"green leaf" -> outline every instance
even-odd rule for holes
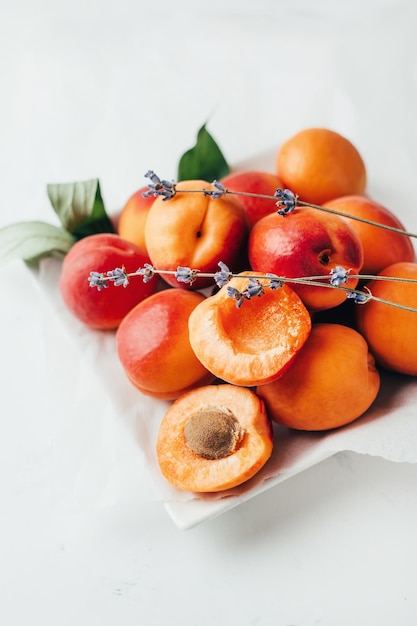
[[[179,162],[178,168],[177,181],[202,179],[209,182],[226,176],[230,171],[229,166],[216,142],[206,129],[206,125],[203,125],[198,132],[196,145],[183,154]]]
[[[105,210],[104,203],[101,195],[100,186],[98,179],[72,183],[50,184],[47,187],[48,197],[64,228],[78,239],[93,234],[101,232],[114,232],[113,226]]]
[[[19,258],[29,262],[35,262],[46,256],[64,256],[69,250],[75,242],[74,237],[63,228],[42,222],[38,221],[11,224],[0,229],[0,266],[15,259]]]

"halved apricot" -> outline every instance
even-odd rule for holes
[[[236,300],[229,296],[228,287],[243,293],[248,286],[248,276],[256,276],[256,272],[246,272],[234,278],[214,295],[207,298],[195,307],[189,318],[189,337],[191,346],[201,363],[218,378],[232,384],[247,386],[261,385],[277,379],[288,368],[308,337],[311,329],[311,317],[301,300],[287,284],[272,290],[268,286],[268,279],[258,279],[264,289],[263,295],[244,300],[242,306],[236,308]]]
[[[252,478],[265,464],[272,454],[273,444],[271,423],[262,400],[250,389],[227,384],[200,387],[184,394],[171,405],[161,423],[156,447],[158,462],[162,473],[167,480],[178,489],[196,492],[217,492],[237,486]]]

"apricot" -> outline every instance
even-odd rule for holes
[[[268,280],[262,279],[259,282],[264,289],[264,295],[244,301],[241,307],[237,308],[236,301],[228,295],[230,288],[242,292],[248,287],[248,280],[245,276],[256,276],[252,271],[234,278],[214,295],[200,302],[191,313],[189,319],[189,338],[191,346],[201,363],[218,378],[236,385],[251,386],[264,384],[279,377],[291,363],[309,335],[311,324],[311,317],[300,299],[291,288],[285,285],[275,290],[268,288]]]
[[[210,183],[200,180],[182,181],[176,185],[177,193],[174,198],[166,201],[160,196],[155,199],[148,214],[145,230],[146,247],[153,265],[157,268],[176,272],[177,267],[188,267],[206,273],[215,273],[218,269],[218,262],[223,261],[233,272],[241,254],[242,247],[246,242],[248,227],[244,210],[240,202],[235,197],[226,195],[220,198],[213,198],[202,193],[192,193],[192,190],[216,190]],[[212,284],[212,278],[197,278],[194,283],[179,283],[173,275],[163,275],[164,281],[175,287],[200,289]]]
[[[252,270],[264,273],[273,273],[283,277],[294,278],[314,276],[328,276],[327,284],[330,280],[330,272],[340,266],[348,270],[354,275],[360,271],[363,261],[363,251],[361,241],[356,233],[347,222],[337,215],[332,215],[313,208],[297,208],[286,217],[275,213],[267,216],[258,221],[250,232],[248,246],[249,259]],[[344,302],[346,295],[343,290],[305,284],[292,284],[292,287],[310,311],[315,311],[332,308]],[[356,287],[359,279],[349,278],[344,286],[352,289]]]
[[[387,266],[397,262],[413,262],[415,258],[415,251],[410,237],[381,228],[353,219],[346,218],[347,222],[360,238],[363,247],[364,259],[361,271],[364,274],[377,274]],[[383,225],[405,230],[404,226],[397,216],[384,206],[365,196],[350,195],[337,198],[325,203],[324,206],[354,216],[377,222]]]
[[[143,192],[147,191],[148,187],[144,186],[131,195],[121,210],[117,226],[118,234],[122,237],[134,243],[139,247],[146,251],[145,232],[145,226],[148,213],[154,201],[154,196],[143,197]]]
[[[247,388],[226,384],[201,387],[184,394],[171,405],[160,424],[156,449],[159,466],[164,477],[178,489],[196,492],[217,492],[237,486],[252,478],[265,464],[271,456],[273,448],[272,428],[263,403],[255,393]]]
[[[172,400],[191,388],[212,382],[214,377],[196,357],[190,345],[188,334],[188,318],[193,309],[206,298],[201,293],[175,289],[167,289],[154,294],[142,302],[125,317],[116,332],[116,341],[118,357],[128,378],[135,387],[145,394],[159,399]]]
[[[124,288],[109,284],[109,289],[98,290],[90,285],[88,279],[91,271],[102,273],[123,267],[130,274],[151,261],[146,253],[134,244],[115,234],[107,234],[101,233],[86,237],[76,242],[64,258],[59,283],[59,289],[64,302],[73,315],[89,327],[103,330],[116,328],[128,312],[137,304],[153,293],[156,288],[156,280],[145,283],[138,278],[134,284]]]
[[[306,128],[292,136],[281,145],[276,155],[276,171],[286,187],[300,196],[301,200],[315,204],[321,204],[331,199],[350,194],[363,194],[366,186],[366,168],[361,155],[355,146],[345,137],[339,133],[325,128]]]
[[[369,352],[367,343],[361,334],[342,324],[313,324],[310,335],[291,367],[279,380],[257,388],[257,393],[264,402],[271,420],[295,430],[318,431],[336,428],[348,424],[364,414],[376,398],[380,384],[380,377],[373,357]]]
[[[250,194],[259,194],[256,196],[248,195],[237,195],[245,211],[250,230],[256,222],[263,217],[277,211],[276,200],[257,196],[273,196],[275,191],[283,186],[281,179],[275,174],[269,172],[254,170],[244,170],[231,173],[219,181],[229,190],[242,192]]]
[[[413,376],[417,376],[417,313],[404,310],[372,300],[365,304],[357,306],[355,310],[357,327],[366,339],[375,357],[376,361],[386,369]],[[373,296],[397,303],[406,306],[417,308],[417,283],[395,282],[380,280],[372,280],[366,284]],[[417,263],[400,262],[391,265],[382,270],[378,275],[383,276],[406,278],[417,280]]]

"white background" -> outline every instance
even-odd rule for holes
[[[76,466],[87,433],[94,430],[107,406],[102,397],[86,395],[83,407],[74,412],[72,380],[74,365],[88,378],[82,355],[64,351],[66,340],[57,335],[53,370],[45,342],[44,294],[35,279],[19,261],[1,269],[0,561],[0,621],[7,626],[34,624],[68,626],[153,625],[334,626],[390,625],[415,626],[417,615],[417,467],[345,452],[215,519],[187,531],[177,530],[156,496],[143,459],[138,458],[127,432],[115,431],[118,496],[99,497],[94,489],[103,477],[94,475],[94,463]],[[117,212],[132,192],[144,184],[143,174],[151,167],[166,178],[174,177],[179,156],[193,144],[198,129],[205,121],[230,163],[237,166],[253,160],[273,169],[271,157],[284,139],[305,126],[324,125],[347,135],[359,148],[368,166],[368,193],[406,219],[416,222],[417,110],[417,13],[414,1],[282,2],[278,0],[189,2],[82,1],[62,2],[22,0],[2,5],[0,25],[0,161],[1,181],[0,225],[23,220],[55,221],[45,193],[46,184],[99,177],[107,210]],[[130,473],[117,456],[123,449],[132,464]]]

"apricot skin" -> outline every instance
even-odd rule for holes
[[[276,172],[282,178],[284,185],[299,196],[301,200],[319,205],[336,197],[348,194],[363,194],[366,187],[366,168],[362,157],[354,145],[345,137],[334,131],[324,128],[305,128],[286,140],[278,150],[276,158]]]
[[[180,266],[199,270],[200,272],[211,273],[218,271],[218,262],[223,261],[233,272],[240,261],[242,248],[246,242],[248,227],[245,213],[241,204],[235,197],[229,196],[215,199],[200,193],[186,193],[185,190],[215,189],[210,183],[200,180],[179,182],[176,186],[177,192],[175,197],[167,201],[160,197],[156,198],[151,207],[146,221],[145,234],[146,246],[153,265],[157,268],[174,271]],[[163,279],[172,286],[187,289],[198,289],[213,285],[212,278],[198,278],[192,283],[179,283],[173,275],[163,275]]]
[[[144,283],[140,277],[133,279],[136,283],[124,288],[110,284],[108,289],[98,290],[94,287],[90,287],[88,278],[91,271],[105,272],[118,268],[125,267],[127,272],[134,272],[140,267],[149,262],[149,258],[145,252],[132,243],[127,241],[115,234],[98,234],[87,237],[75,243],[64,259],[59,284],[60,293],[67,307],[73,315],[90,328],[105,330],[117,328],[124,317],[136,304],[153,293],[156,288],[156,280]]]
[[[403,374],[417,376],[417,313],[404,310],[372,300],[356,309],[356,320],[359,331],[364,335],[377,362],[387,369]],[[378,280],[368,281],[367,286],[374,296],[406,306],[417,308],[417,289],[415,283],[409,283]],[[381,271],[379,275],[407,278],[417,280],[417,263],[401,262],[390,265]]]
[[[264,403],[254,392],[246,388],[225,384],[201,387],[184,394],[171,405],[161,423],[156,448],[159,465],[162,473],[168,481],[178,489],[196,492],[218,492],[240,485],[254,476],[265,464],[272,454],[273,442],[271,423],[265,409]],[[197,455],[187,446],[184,430],[186,422],[191,416],[212,406],[226,407],[235,415],[245,432],[243,439],[238,449],[229,455],[218,459],[207,459]]]
[[[281,179],[275,174],[269,172],[254,170],[244,170],[231,173],[219,181],[227,188],[232,191],[238,191],[263,195],[274,196],[275,191],[283,186]],[[253,196],[236,195],[244,208],[250,229],[260,218],[277,211],[276,200]]]
[[[353,329],[346,326],[335,324],[314,324],[310,336],[291,367],[280,379],[270,384],[257,388],[257,393],[264,401],[271,419],[279,424],[298,430],[318,431],[336,428],[348,424],[363,414],[371,405],[379,391],[380,379],[373,356],[369,353],[367,344],[363,336]]]
[[[359,237],[350,226],[339,216],[331,215],[312,208],[296,208],[294,212],[286,216],[275,214],[268,215],[257,222],[251,231],[248,244],[249,261],[253,270],[264,273],[268,272],[287,277],[329,276],[331,270],[338,266],[350,269],[352,274],[356,274],[360,271],[363,261],[363,250]],[[300,297],[308,309],[312,311],[322,310],[334,307],[342,303],[346,297],[344,291],[317,286],[293,284],[292,288]],[[345,286],[352,289],[356,287],[358,280],[353,278],[348,280]]]
[[[142,302],[127,315],[118,328],[116,338],[118,356],[127,376],[133,385],[143,393],[159,399],[173,400],[186,391],[197,386],[210,383],[215,377],[199,362],[190,345],[188,335],[188,319],[191,312],[205,297],[200,293],[172,288],[158,292]]]
[[[345,220],[358,235],[362,243],[364,254],[364,262],[361,270],[361,274],[377,274],[387,266],[397,262],[413,262],[415,258],[415,252],[410,237],[384,229],[373,226],[357,220],[346,217]],[[374,221],[384,225],[404,230],[404,225],[390,210],[369,198],[365,196],[355,195],[341,197],[325,203],[325,207],[334,209],[346,214]]]
[[[131,195],[122,209],[119,218],[117,226],[118,232],[120,236],[134,243],[146,252],[145,231],[146,220],[150,209],[154,201],[154,196],[143,197],[143,192],[147,191],[148,187],[144,186]]]

